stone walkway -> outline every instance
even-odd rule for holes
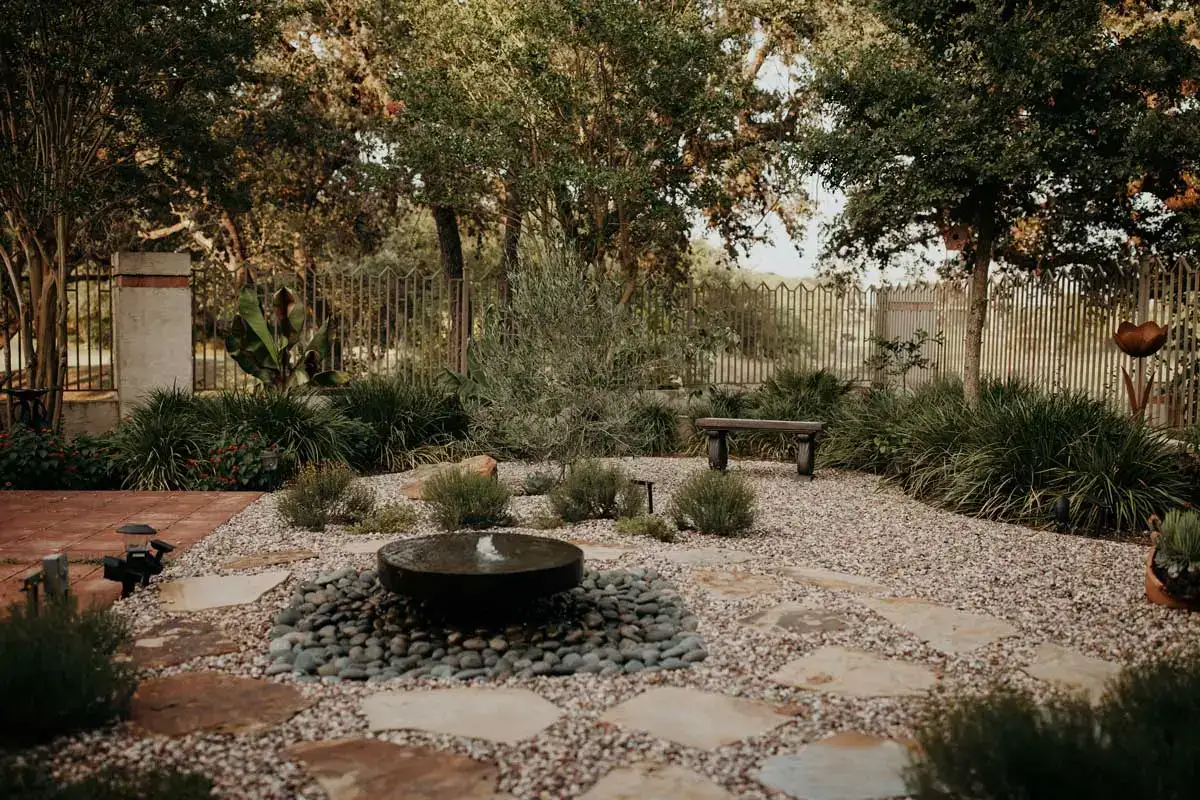
[[[512,800],[498,790],[498,764],[455,753],[359,736],[294,744],[284,754],[306,768],[333,800],[375,797],[420,800]],[[839,592],[885,623],[904,629],[936,650],[952,655],[972,652],[1020,631],[1003,620],[913,598],[889,596],[888,588],[855,575],[804,567],[777,568],[775,578],[745,571],[753,557],[733,550],[708,549],[675,552],[675,561],[692,567],[703,590],[723,599],[767,595],[787,581],[817,585]],[[363,695],[357,706],[372,736],[408,730],[508,746],[532,739],[561,721],[566,711],[530,689],[469,685],[458,688],[385,688]],[[197,671],[144,682],[135,699],[133,723],[145,730],[172,737],[195,732],[254,731],[280,724],[311,704],[294,685]],[[916,743],[849,730],[829,735],[782,752],[764,750],[755,778],[765,787],[795,800],[883,800],[904,795],[903,772]],[[750,742],[796,721],[796,711],[775,704],[719,692],[673,686],[653,686],[603,710],[592,724],[634,732],[705,754]],[[941,676],[926,664],[828,644],[809,651],[769,676],[775,683],[797,689],[797,699],[819,695],[879,698],[918,696],[936,687]],[[584,800],[731,800],[735,796],[707,777],[681,765],[632,754],[634,763],[613,769],[579,795]],[[288,577],[287,569],[256,574],[189,578],[162,584],[160,595],[174,614],[251,603]],[[1036,678],[1095,697],[1118,666],[1051,643],[1043,643],[1027,673]],[[179,663],[178,643],[192,642],[191,655],[223,652],[229,643],[207,624],[180,622],[138,642],[137,657],[145,663]],[[744,618],[742,624],[789,634],[848,629],[852,617],[805,603],[785,602]],[[307,550],[254,556],[252,566],[274,566],[305,558]]]
[[[174,558],[258,498],[259,493],[98,491],[80,492],[46,491],[7,491],[0,493],[0,610],[22,599],[22,580],[29,572],[39,569],[41,557],[63,552],[68,556],[71,590],[82,604],[107,604],[119,597],[119,585],[102,577],[101,557],[122,554],[124,545],[114,529],[126,522],[144,523],[158,529],[157,537],[177,547]]]

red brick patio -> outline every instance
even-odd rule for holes
[[[260,494],[247,492],[148,492],[126,491],[65,492],[49,491],[0,491],[0,609],[6,609],[10,603],[23,599],[21,589],[23,576],[40,567],[42,556],[58,553],[68,554],[71,590],[82,604],[107,604],[119,597],[120,585],[103,578],[100,557],[120,554],[125,546],[114,530],[125,521],[149,524],[158,530],[157,537],[179,548],[172,555],[181,553],[258,498]]]

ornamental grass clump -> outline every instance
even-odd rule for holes
[[[613,519],[640,515],[645,504],[644,491],[621,469],[604,465],[596,461],[584,460],[573,464],[563,479],[550,494],[549,501],[553,513],[569,524],[589,519]]]
[[[510,499],[510,491],[495,478],[457,469],[447,469],[436,474],[426,481],[422,490],[422,497],[433,507],[433,520],[440,528],[449,531],[471,528],[477,529],[507,525],[511,520],[508,510]]]
[[[679,529],[724,536],[736,536],[749,531],[753,526],[756,514],[754,489],[741,474],[706,470],[688,477],[674,495],[670,514]]]
[[[920,800],[986,800],[1078,797],[1093,800],[1130,800],[1134,798],[1185,800],[1196,796],[1200,727],[1194,723],[1200,715],[1200,654],[1194,653],[1159,658],[1126,668],[1109,686],[1096,705],[1081,697],[1056,696],[1042,701],[1030,691],[1001,687],[982,694],[938,699],[927,706],[916,727],[917,750],[907,776],[909,794]]]
[[[673,542],[678,538],[676,529],[666,520],[656,515],[640,515],[635,517],[621,518],[616,521],[616,530],[621,533],[648,536],[659,541],[668,543]]]
[[[629,438],[634,452],[647,455],[659,455],[676,453],[679,447],[678,420],[678,412],[665,401],[651,397],[640,399],[634,404],[630,421],[630,433]]]
[[[0,708],[4,709],[5,724],[0,726],[0,748],[29,746],[45,742],[57,736],[109,724],[126,716],[137,679],[133,664],[114,657],[130,638],[126,621],[110,609],[78,611],[73,602],[50,602],[41,606],[39,613],[31,614],[24,605],[12,605],[7,618],[0,620]]]
[[[330,398],[330,406],[347,418],[363,425],[365,434],[356,442],[350,457],[354,465],[361,470],[406,471],[428,460],[430,453],[439,451],[466,436],[468,421],[457,396],[425,383],[389,376],[374,376],[366,379],[351,381]]]
[[[280,497],[278,508],[288,525],[321,532],[330,523],[350,525],[361,521],[373,510],[375,503],[374,495],[368,487],[353,483],[354,474],[346,465],[339,463],[306,464]]]

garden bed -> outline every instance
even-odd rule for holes
[[[469,734],[417,729],[378,729],[372,737],[399,745],[428,747],[495,765],[499,791],[513,797],[580,797],[611,771],[642,761],[668,761],[740,798],[780,798],[768,760],[803,752],[805,745],[840,731],[904,741],[927,692],[973,691],[998,678],[1046,695],[1059,679],[1094,683],[1110,667],[1170,650],[1200,635],[1200,617],[1151,605],[1142,597],[1146,549],[1129,543],[1072,537],[952,514],[910,499],[871,476],[822,469],[812,483],[796,481],[791,465],[742,461],[730,466],[748,477],[758,496],[758,519],[751,534],[730,539],[685,532],[673,544],[617,532],[613,521],[592,521],[536,533],[582,544],[588,569],[608,575],[641,575],[676,591],[709,655],[686,668],[557,675],[460,675],[419,675],[367,681],[303,675],[279,668],[267,680],[297,689],[306,707],[257,733],[194,732],[172,738],[146,738],[128,726],[84,736],[52,749],[64,774],[149,758],[204,768],[227,798],[325,797],[292,748],[306,741],[366,737],[381,713],[368,705],[381,693],[454,689],[467,692],[526,691],[554,709],[541,727],[512,741],[488,739],[483,725]],[[170,568],[164,578],[290,574],[254,602],[179,615],[220,629],[230,644],[222,652],[151,670],[159,678],[205,669],[243,678],[265,679],[275,660],[266,645],[288,618],[279,617],[318,575],[352,584],[374,567],[379,541],[334,526],[321,533],[284,528],[276,511],[277,495],[267,495],[195,546]],[[685,476],[705,468],[702,458],[621,460],[635,478],[655,480],[655,509],[662,511]],[[171,619],[157,590],[118,603],[142,634]],[[688,716],[684,730],[655,729],[636,705],[649,702],[666,688],[691,694],[667,697],[670,712]],[[848,650],[869,655],[866,674],[913,694],[883,692],[878,685],[851,687],[838,672]],[[716,731],[745,711],[750,702],[755,720],[723,742],[690,741],[686,728]],[[400,475],[363,478],[380,500],[402,503]],[[515,497],[512,511],[525,520],[545,513],[545,497]],[[501,463],[500,480],[517,486],[531,465]],[[288,564],[267,564],[263,556],[286,551],[314,556]],[[233,569],[226,565],[244,558],[261,558],[259,567]],[[709,701],[735,704],[712,709],[712,724],[700,725]],[[427,518],[407,537],[435,533]],[[802,686],[808,674],[825,675],[829,682]]]

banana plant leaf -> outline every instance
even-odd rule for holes
[[[286,339],[289,345],[293,345],[298,342],[305,323],[305,308],[299,301],[295,293],[286,287],[282,287],[275,294],[273,298],[273,307],[277,333]]]
[[[265,348],[271,362],[278,363],[279,359],[278,347],[274,336],[269,329],[260,306],[256,290],[251,285],[243,288],[239,296],[239,317]]]

